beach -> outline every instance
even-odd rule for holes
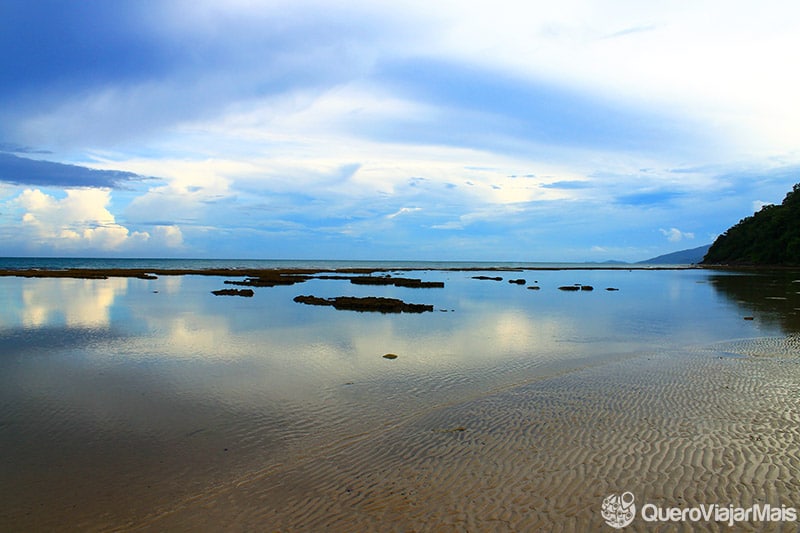
[[[267,524],[272,530],[399,531],[576,531],[603,530],[600,504],[606,495],[630,490],[638,498],[666,507],[689,507],[702,504],[795,506],[800,482],[800,434],[796,401],[800,367],[797,359],[800,338],[745,341],[688,353],[660,353],[559,376],[423,415],[405,424],[357,439],[343,448],[327,450],[281,472],[261,472],[154,517],[143,526],[157,529],[200,528],[214,523],[246,531]],[[637,521],[629,530],[697,530],[698,524],[655,524]],[[736,526],[744,530],[793,531],[795,524],[747,522]],[[728,524],[703,523],[702,529],[728,531]]]
[[[210,295],[225,279],[212,276],[170,276],[97,279],[3,279],[1,287],[10,306],[3,316],[3,435],[0,448],[8,460],[3,478],[2,530],[463,531],[611,531],[600,510],[606,496],[631,492],[639,509],[628,531],[732,530],[725,521],[648,521],[641,511],[702,506],[795,508],[800,480],[797,392],[800,387],[800,354],[792,276],[737,283],[728,274],[700,271],[636,272],[527,271],[501,274],[501,282],[474,279],[473,271],[419,273],[426,280],[444,282],[444,288],[352,286],[345,280],[310,280],[298,285],[256,288],[254,298]],[[290,297],[302,293],[394,296],[435,307],[422,315],[362,313],[294,304]],[[795,531],[795,522],[752,520],[733,522],[736,530]],[[570,280],[596,289],[567,294],[557,288]],[[523,274],[538,291],[507,283]],[[398,353],[396,361],[382,358],[386,352]]]

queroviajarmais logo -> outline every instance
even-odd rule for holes
[[[601,509],[601,513],[606,523],[613,528],[620,529],[631,524],[636,514],[635,497],[631,492],[625,492],[619,495],[615,494],[608,495],[603,501]]]

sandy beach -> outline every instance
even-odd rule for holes
[[[800,415],[797,410],[797,391],[800,384],[800,338],[735,341],[682,353],[655,353],[554,377],[425,414],[409,422],[358,438],[331,449],[320,449],[302,461],[274,471],[258,472],[163,509],[130,526],[143,530],[205,529],[211,524],[235,530],[308,531],[583,531],[607,529],[599,512],[605,495],[629,490],[638,498],[666,507],[684,507],[702,504],[796,506],[800,485]],[[629,530],[693,531],[699,524],[652,524],[638,519]],[[739,523],[740,530],[795,531],[795,523]],[[702,529],[727,531],[728,525],[703,522]]]

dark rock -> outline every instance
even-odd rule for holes
[[[307,281],[310,276],[287,274],[280,272],[264,274],[255,277],[249,277],[242,281],[225,281],[225,284],[241,286],[268,287],[283,286],[287,286]]]
[[[594,289],[594,287],[589,285],[584,285],[580,286],[580,288],[581,291],[593,291]]]
[[[332,298],[323,298],[310,295],[306,296],[298,296],[294,298],[294,302],[310,305],[331,306],[339,310],[350,310],[362,312],[400,313],[404,312],[409,313],[420,313],[434,310],[434,305],[407,303],[399,299],[378,297],[355,297],[343,296]]]
[[[517,284],[522,285],[526,284],[526,280],[524,279],[513,279],[508,282],[512,284]]]
[[[212,291],[212,294],[219,296],[222,295],[232,296],[253,297],[255,292],[251,289],[223,289]]]
[[[436,281],[424,281],[414,278],[395,278],[388,276],[383,277],[377,276],[355,276],[350,278],[351,284],[364,285],[391,285],[400,287],[421,288],[444,288],[444,282]]]
[[[387,353],[382,356],[383,358],[392,360],[398,358],[398,355],[391,353]]]
[[[617,288],[612,287],[608,287],[607,289],[606,287],[606,291],[619,291],[619,289]]]
[[[501,281],[504,279],[501,277],[493,277],[482,275],[478,275],[480,276],[473,276],[472,279],[483,280]]]
[[[570,286],[562,286],[558,287],[559,290],[566,291],[578,291],[580,290],[580,286],[572,285]]]
[[[540,290],[540,287],[538,286],[528,286],[527,289],[532,290]]]

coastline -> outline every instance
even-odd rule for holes
[[[79,268],[57,269],[0,269],[0,277],[59,278],[106,279],[110,277],[131,277],[147,279],[147,276],[159,275],[170,276],[185,275],[224,276],[237,277],[241,276],[260,277],[291,276],[313,275],[322,273],[367,274],[385,272],[506,272],[547,271],[629,271],[685,270],[701,268],[695,265],[671,265],[665,266],[653,265],[605,266],[594,265],[580,266],[558,266],[509,267],[499,266],[447,267],[412,267],[406,266],[384,267],[290,268],[203,268],[199,269],[189,268],[174,269],[156,268]]]

